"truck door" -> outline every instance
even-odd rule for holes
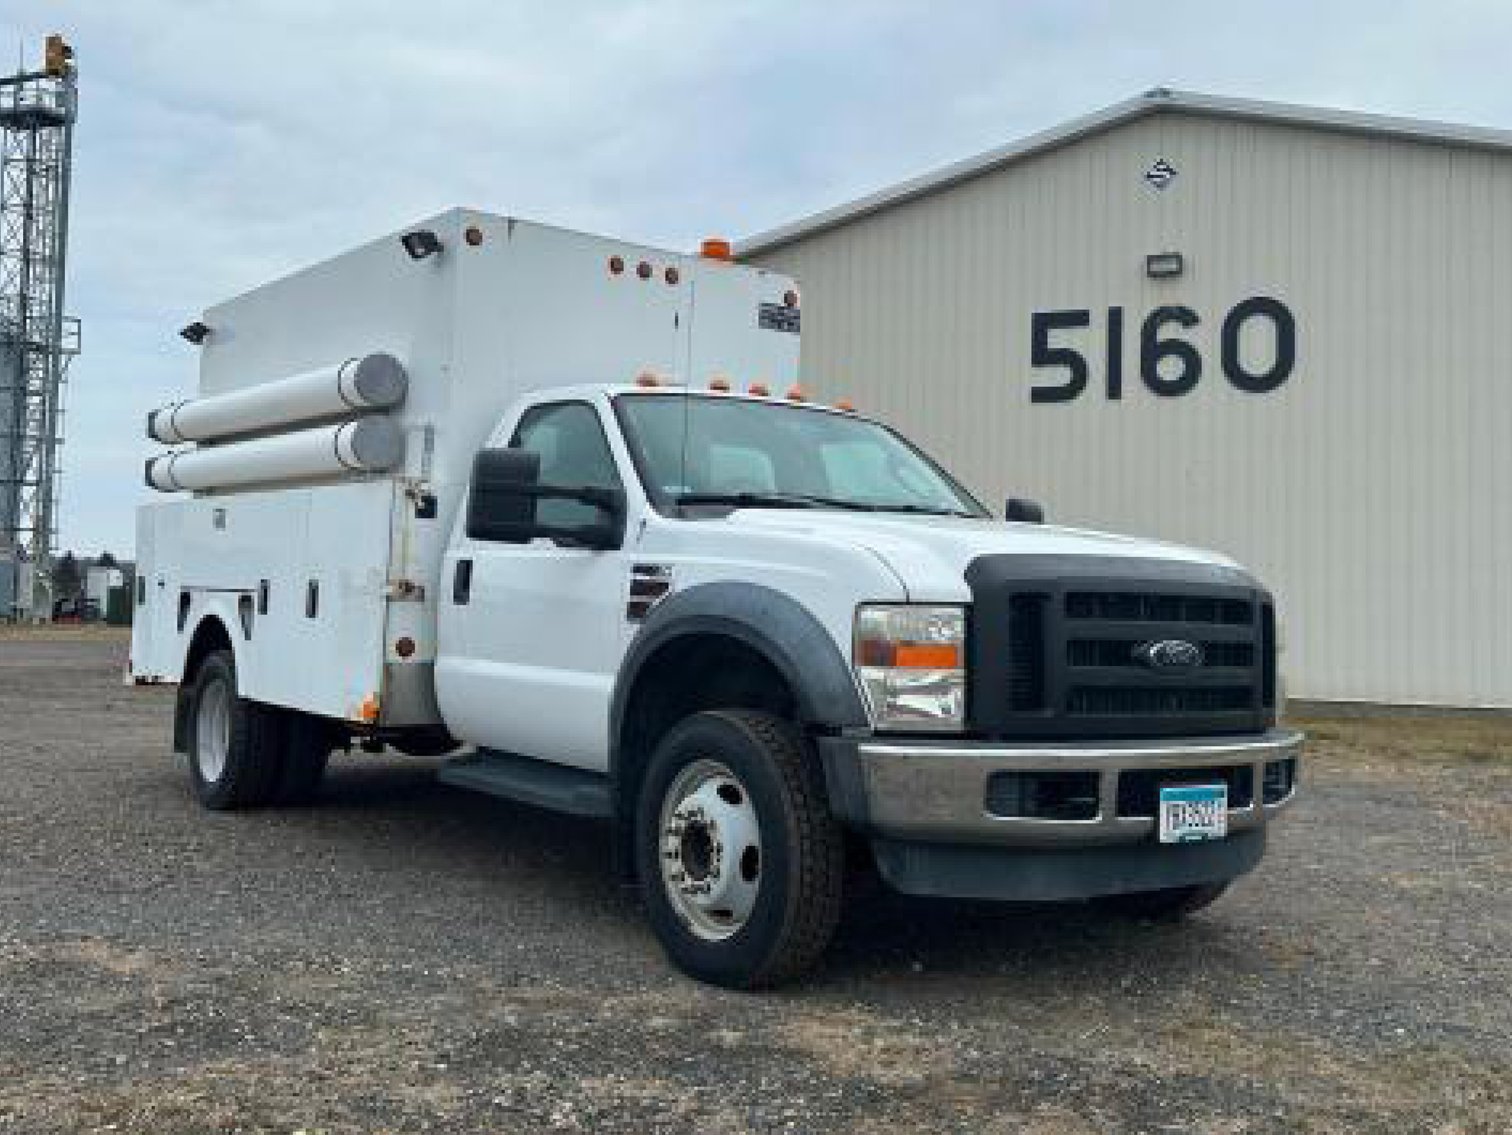
[[[542,539],[526,544],[480,541],[463,535],[447,555],[439,615],[442,655],[438,663],[437,693],[442,712],[453,734],[476,745],[596,770],[606,770],[609,705],[623,641],[626,553],[564,546]],[[597,409],[587,401],[560,401],[533,406],[522,416],[509,445],[540,454],[540,483],[621,488],[624,484]],[[536,504],[541,522],[578,525],[589,507],[574,501],[542,500]]]

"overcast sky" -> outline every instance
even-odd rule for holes
[[[208,304],[409,221],[458,203],[684,249],[708,233],[746,236],[1160,85],[1512,128],[1512,87],[1506,73],[1512,6],[1505,3],[1286,3],[885,0],[789,3],[700,0],[628,3],[279,0],[0,0],[0,60],[37,62],[45,33],[62,30],[76,48],[81,84],[67,306],[84,320],[84,353],[72,367],[63,468],[62,547],[130,553],[143,459],[157,448],[141,435],[144,412],[193,389],[195,354],[174,332]]]

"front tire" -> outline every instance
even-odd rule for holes
[[[188,756],[193,787],[201,804],[214,811],[256,807],[268,803],[277,787],[282,768],[285,737],[281,712],[238,696],[234,657],[225,649],[207,655],[196,674],[188,725]]]
[[[826,949],[840,915],[844,861],[843,832],[829,811],[820,774],[795,726],[781,718],[761,712],[735,710],[697,713],[675,726],[656,747],[642,785],[636,816],[636,859],[652,928],[672,961],[696,979],[730,988],[751,989],[775,986],[808,970]]]

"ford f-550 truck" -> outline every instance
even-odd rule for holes
[[[199,396],[149,414],[149,436],[173,449],[147,463],[147,484],[175,497],[141,508],[131,672],[137,682],[178,682],[173,738],[206,808],[253,808],[311,796],[338,746],[449,757],[438,773],[448,783],[612,822],[620,869],[643,885],[650,922],[672,960],[698,979],[738,987],[768,986],[803,972],[823,951],[839,916],[848,851],[865,850],[888,885],[908,894],[1012,900],[1092,899],[1154,916],[1196,909],[1261,860],[1268,822],[1295,794],[1301,737],[1278,725],[1277,618],[1266,588],[1228,558],[1163,543],[1045,526],[1031,503],[1012,500],[1002,521],[901,435],[845,406],[816,405],[797,388],[800,309],[794,281],[732,262],[716,241],[693,257],[457,209],[211,308],[183,332],[200,350]]]

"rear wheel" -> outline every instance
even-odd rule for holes
[[[1175,921],[1211,905],[1227,890],[1229,883],[1224,881],[1151,891],[1107,896],[1097,900],[1097,905],[1106,910],[1123,916],[1164,921]]]
[[[281,773],[285,734],[281,712],[238,696],[234,658],[229,651],[220,650],[207,656],[196,673],[187,738],[192,783],[200,803],[213,810],[230,810],[267,804],[275,790]]]
[[[303,804],[315,799],[326,771],[330,755],[338,740],[335,730],[325,719],[296,711],[284,711],[286,743],[275,798],[278,804]]]
[[[695,978],[722,986],[747,989],[773,986],[798,975],[814,964],[827,946],[839,917],[844,869],[844,834],[829,812],[821,779],[794,725],[772,715],[747,710],[698,713],[673,728],[656,748],[643,783],[637,813],[637,862],[652,926],[672,961]]]

